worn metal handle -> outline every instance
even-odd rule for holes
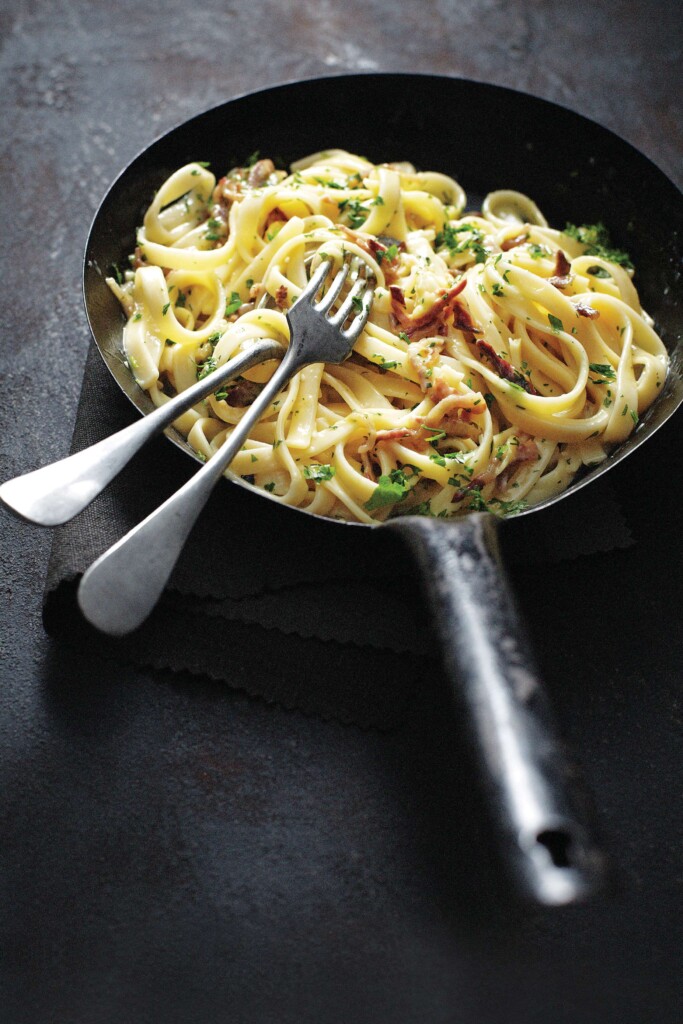
[[[32,523],[44,526],[55,526],[67,522],[92,502],[149,439],[172,424],[174,420],[189,408],[215,391],[224,383],[263,361],[283,356],[284,347],[274,340],[262,339],[218,368],[212,373],[149,414],[113,435],[64,459],[10,480],[0,486],[0,501],[15,514]]]
[[[555,905],[582,901],[601,886],[605,864],[580,817],[575,787],[565,755],[554,728],[549,708],[500,559],[497,531],[499,521],[493,515],[476,513],[455,522],[417,517],[400,517],[385,524],[403,535],[423,568],[426,586],[436,613],[433,620],[441,635],[446,666],[452,682],[455,697],[477,750],[490,807],[499,828],[503,857],[513,870],[523,893],[542,904]]]
[[[302,360],[294,348],[289,347],[282,362],[251,405],[247,409],[224,444],[178,491],[96,560],[82,577],[78,592],[78,603],[86,619],[103,632],[115,636],[125,635],[139,626],[148,617],[159,598],[196,520],[207,501],[213,488],[241,448],[251,429],[278,393],[301,366]]]

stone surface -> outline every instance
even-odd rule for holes
[[[671,554],[680,548],[675,518],[652,511],[668,495],[644,456],[635,455],[638,493],[630,495],[642,534],[636,552],[558,568],[551,581],[532,568],[515,573],[526,612],[545,612],[533,628],[564,730],[578,746],[609,848],[620,868],[616,893],[599,905],[550,914],[516,907],[500,894],[466,759],[459,751],[442,696],[425,680],[408,727],[391,734],[363,732],[244,699],[204,680],[127,670],[48,641],[39,613],[50,536],[0,513],[0,766],[2,1018],[10,1024],[185,1023],[296,1024],[515,1024],[568,1023],[674,1024],[680,1013],[680,723],[680,642],[668,619],[682,597]],[[625,136],[681,185],[681,22],[676,3],[460,0],[398,6],[383,0],[179,4],[96,4],[75,0],[4,0],[0,17],[3,109],[0,139],[3,310],[0,355],[0,479],[67,453],[89,337],[80,295],[81,261],[89,221],[110,180],[151,138],[196,112],[239,93],[293,79],[347,71],[419,71],[464,76],[518,88],[571,107]],[[459,130],[466,131],[467,111],[443,112]],[[597,591],[603,604],[599,632],[589,611]]]

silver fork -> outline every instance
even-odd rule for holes
[[[283,356],[284,348],[276,340],[260,339],[251,347],[219,367],[214,371],[152,412],[112,435],[70,456],[7,481],[0,486],[0,502],[22,519],[38,525],[51,527],[65,523],[87,507],[123,468],[149,439],[171,425],[180,415],[215,391],[223,384],[261,362]]]
[[[360,260],[345,261],[320,300],[314,301],[332,268],[332,260],[324,259],[287,315],[290,332],[290,344],[278,368],[240,420],[229,437],[207,463],[176,493],[93,563],[83,576],[78,591],[78,602],[85,617],[100,630],[114,636],[124,635],[139,626],[148,616],[159,598],[195,522],[214,486],[240,450],[250,431],[294,374],[309,364],[321,362],[339,364],[346,359],[367,322],[374,296],[371,280],[359,274]],[[335,313],[333,309],[348,277],[352,285]]]

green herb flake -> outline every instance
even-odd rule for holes
[[[198,367],[197,376],[197,380],[201,380],[216,370],[216,364],[214,358],[211,356],[206,359],[202,365]]]
[[[380,353],[373,353],[373,359],[379,360],[377,367],[380,373],[385,373],[389,370],[395,369],[399,364],[399,362],[395,360],[386,360]]]
[[[346,199],[339,201],[338,206],[339,210],[347,215],[350,227],[354,229],[360,228],[367,218],[369,213],[369,209],[356,199]]]
[[[369,511],[395,504],[404,500],[410,489],[405,471],[400,469],[394,469],[388,474],[382,474],[379,478],[376,488],[371,497],[364,507]]]
[[[601,376],[605,380],[593,380],[593,383],[603,383],[606,381],[612,381],[616,380],[616,373],[610,364],[589,363],[589,370]]]
[[[232,291],[229,302],[226,305],[225,312],[225,316],[228,317],[236,313],[242,304],[242,302],[239,293]]]
[[[376,255],[377,260],[380,264],[385,259],[390,262],[394,260],[398,254],[399,250],[398,245],[394,243],[385,249],[378,249]]]
[[[551,314],[548,314],[548,320],[551,327],[554,333],[557,333],[564,330],[564,326],[561,319]]]
[[[303,475],[305,479],[316,481],[330,481],[336,472],[336,468],[328,464],[311,464],[303,466]]]
[[[593,225],[583,225],[577,226],[567,222],[564,233],[575,239],[585,246],[586,255],[596,255],[608,261],[632,270],[633,264],[628,254],[624,251],[613,247],[608,231],[604,224],[599,222]]]

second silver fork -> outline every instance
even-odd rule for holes
[[[349,275],[350,263],[345,261],[320,301],[314,300],[330,273],[332,262],[325,258],[287,314],[290,331],[290,343],[281,363],[224,443],[212,457],[183,487],[93,563],[83,576],[78,590],[78,602],[85,617],[102,632],[116,636],[131,632],[147,618],[159,598],[195,522],[216,483],[241,449],[251,429],[294,375],[306,365],[321,362],[338,364],[346,359],[367,322],[374,297],[371,281],[359,275],[357,265],[352,269],[355,279],[336,312],[331,313]]]

